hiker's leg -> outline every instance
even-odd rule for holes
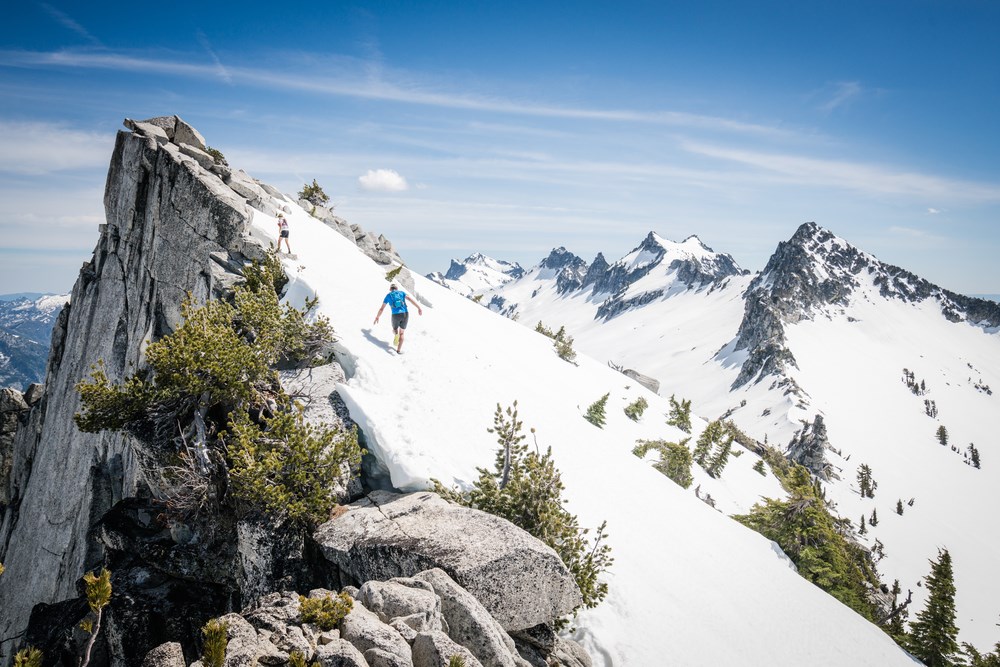
[[[397,352],[400,352],[403,345],[404,339],[405,329],[401,328],[398,331],[398,339]]]

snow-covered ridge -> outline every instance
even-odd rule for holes
[[[558,358],[545,338],[425,279],[415,277],[415,295],[429,305],[421,317],[412,317],[403,357],[390,351],[391,330],[370,323],[386,291],[385,270],[360,254],[350,243],[293,206],[291,217],[303,250],[285,265],[292,279],[287,297],[297,302],[315,293],[340,338],[338,348],[351,377],[338,389],[394,487],[422,488],[432,476],[447,484],[469,485],[478,467],[493,461],[495,437],[487,432],[494,406],[517,401],[525,427],[534,427],[539,447],[552,447],[565,484],[569,507],[585,526],[594,527],[606,518],[616,561],[608,577],[611,593],[600,607],[580,613],[576,635],[599,665],[913,665],[912,661],[881,631],[797,575],[771,543],[717,512],[634,456],[630,451],[637,438],[677,439],[686,435],[664,424],[667,402],[599,362],[581,356],[575,366]],[[765,495],[775,493],[776,481],[751,470],[757,455],[747,452],[733,460],[730,481],[701,479],[702,490],[729,500],[727,486],[738,483]],[[588,404],[610,391],[607,425],[601,430],[582,418]],[[621,409],[640,395],[651,404],[638,423],[625,416]],[[257,216],[258,234],[273,234],[273,220]],[[556,294],[555,275],[548,274],[547,300]],[[578,304],[589,290],[578,290],[566,298]],[[716,300],[729,290],[720,289],[708,296]],[[696,435],[706,423],[696,419]]]
[[[503,285],[524,275],[524,269],[517,263],[494,259],[480,253],[475,253],[461,261],[453,259],[447,273],[436,272],[426,275],[427,278],[465,296],[471,296]]]

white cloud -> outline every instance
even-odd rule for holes
[[[68,15],[46,3],[40,3],[40,6],[54,19],[63,26],[89,41],[96,46],[103,47],[101,42],[81,25]]]
[[[930,206],[927,210],[928,215],[933,215],[941,213],[942,211],[938,209],[931,207]]]
[[[360,187],[364,190],[369,191],[392,192],[398,192],[407,190],[409,186],[405,178],[393,169],[377,169],[375,170],[369,170],[358,179]]]
[[[863,91],[862,86],[855,80],[850,82],[841,82],[837,83],[830,99],[820,106],[821,111],[830,112],[839,107],[848,104],[854,99],[861,95]]]
[[[230,77],[232,82],[330,95],[396,102],[444,108],[492,112],[523,116],[663,125],[764,136],[790,136],[790,132],[785,129],[709,115],[669,110],[606,109],[559,106],[451,91],[441,92],[431,86],[408,80],[405,74],[392,73],[394,80],[389,80],[381,66],[372,70],[369,63],[361,63],[360,72],[338,77],[305,76],[286,71],[230,66],[224,68],[225,76]],[[220,63],[204,64],[151,58],[108,52],[98,53],[68,50],[47,52],[41,51],[0,50],[0,64],[21,67],[50,67],[85,68],[163,74],[201,78],[220,76]],[[341,69],[349,71],[350,60],[340,59]]]
[[[758,168],[779,176],[781,181],[825,187],[836,187],[871,193],[920,197],[931,195],[940,199],[993,202],[1000,201],[1000,185],[957,180],[925,174],[895,170],[890,167],[847,161],[745,150],[684,141],[681,146],[689,152]]]
[[[106,167],[114,146],[114,136],[71,129],[59,124],[0,120],[0,153],[4,158],[0,163],[0,172],[37,175],[63,170]]]

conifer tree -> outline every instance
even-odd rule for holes
[[[627,416],[634,421],[638,421],[647,407],[648,407],[648,403],[644,397],[639,397],[632,403],[627,406],[624,411]]]
[[[586,414],[585,419],[599,428],[603,428],[606,422],[606,418],[605,411],[607,402],[610,394],[606,394],[589,406]]]
[[[924,580],[928,594],[925,608],[917,613],[916,619],[910,624],[910,631],[907,648],[929,667],[949,667],[955,664],[959,652],[958,629],[956,625],[955,589],[951,556],[947,549],[941,549],[937,561],[930,561],[931,571]]]
[[[902,500],[898,498],[896,508],[896,513],[901,516],[904,512]]]
[[[885,628],[888,633],[897,643],[904,644],[906,640],[905,622],[908,616],[907,602],[901,605],[899,601],[899,596],[901,592],[901,588],[898,579],[895,579],[891,591],[893,598],[888,622]]]
[[[574,339],[567,334],[564,326],[561,326],[554,336],[553,344],[558,356],[562,359],[568,362],[573,363],[576,357],[576,353],[572,346]]]
[[[760,459],[753,465],[753,470],[757,472],[763,476],[766,476],[766,473],[764,465],[764,460]]]
[[[870,526],[875,527],[878,525],[877,509],[873,508],[871,516],[869,520]]]
[[[968,449],[971,461],[971,465],[977,469],[981,469],[981,463],[979,450],[975,447],[974,443],[970,443]]]
[[[857,476],[861,497],[874,498],[874,492],[878,485],[873,479],[871,468],[866,464],[862,464],[859,468]]]
[[[661,440],[650,441],[646,440],[639,440],[633,450],[633,454],[641,458],[645,457],[649,450],[657,450],[660,455],[660,460],[652,466],[683,488],[689,488],[693,480],[691,472],[692,456],[687,446],[690,438],[685,438],[678,443],[668,442]]]
[[[671,407],[666,424],[674,426],[687,433],[691,433],[691,422],[690,417],[691,401],[683,399],[679,402],[676,401],[674,395],[670,395],[669,401]]]
[[[862,515],[860,521],[860,526],[858,532],[859,535],[866,535],[868,531],[867,530],[865,517],[866,516]]]
[[[733,436],[727,432],[718,443],[716,450],[709,462],[706,471],[713,477],[717,477],[721,476],[722,472],[728,461],[729,456],[732,450]]]
[[[938,427],[936,431],[936,436],[941,445],[944,446],[948,444],[948,433],[946,428],[943,424]]]

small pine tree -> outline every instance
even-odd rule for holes
[[[691,433],[691,422],[690,417],[691,405],[691,401],[682,399],[678,404],[673,394],[669,399],[671,407],[666,424],[674,426],[687,433]]]
[[[874,498],[874,492],[878,485],[873,479],[871,468],[866,464],[862,464],[858,470],[857,479],[860,490],[861,498]]]
[[[215,148],[211,147],[207,147],[205,152],[209,154],[212,157],[215,164],[223,166],[228,166],[228,162],[221,151]]]
[[[647,407],[648,407],[648,403],[644,397],[639,397],[632,403],[627,406],[624,411],[627,416],[634,421],[638,421]]]
[[[860,524],[858,532],[859,535],[866,535],[868,531],[867,530],[865,517],[866,516],[862,515],[860,520]]]
[[[959,650],[955,603],[955,589],[951,556],[947,549],[941,549],[937,561],[930,561],[931,571],[924,580],[928,594],[924,609],[917,613],[916,619],[911,623],[908,644],[908,649],[928,667],[949,667],[954,664]]]
[[[90,635],[85,647],[80,666],[85,667],[89,664],[92,649],[101,628],[103,610],[110,602],[112,591],[110,579],[111,573],[106,569],[102,569],[99,574],[89,572],[83,576],[85,593],[90,612],[93,616],[93,620],[88,619],[81,625]]]
[[[944,446],[948,444],[948,432],[946,427],[942,423],[936,431],[936,436],[940,444]]]
[[[639,440],[633,450],[633,454],[640,458],[644,458],[650,450],[657,450],[660,455],[660,460],[652,465],[655,469],[669,478],[683,488],[689,488],[693,481],[691,470],[693,459],[690,451],[687,446],[690,438],[686,438],[678,443],[668,442],[660,440],[653,441]]]
[[[708,464],[706,471],[713,477],[720,477],[726,465],[732,449],[733,440],[733,436],[727,432],[727,435],[723,436]]]
[[[981,469],[981,463],[979,450],[975,447],[974,443],[970,443],[968,449],[971,461],[972,466],[977,469]]]
[[[902,500],[898,499],[897,501],[896,510],[895,510],[897,514],[901,516],[904,512]]]
[[[39,650],[33,647],[28,647],[17,652],[14,657],[14,667],[42,667],[44,654]]]
[[[307,201],[316,206],[325,206],[329,201],[329,196],[324,192],[322,187],[317,182],[315,178],[311,184],[304,185],[302,189],[298,194],[299,198]]]
[[[898,579],[895,579],[891,591],[893,596],[888,623],[885,628],[889,634],[896,642],[901,644],[905,643],[906,637],[905,622],[909,614],[907,607],[908,602],[901,605],[899,601],[899,596],[901,592],[901,588]]]
[[[585,419],[599,428],[603,428],[606,422],[606,418],[605,411],[607,402],[610,394],[606,394],[589,406],[586,414]]]
[[[875,528],[878,524],[877,509],[873,508],[872,513],[869,520],[869,525]]]
[[[576,353],[573,349],[573,338],[567,335],[565,327],[561,327],[554,336],[553,340],[553,344],[558,356],[565,361],[572,363],[576,357]]]
[[[753,470],[757,472],[762,476],[766,476],[766,472],[763,459],[759,459],[753,466]]]
[[[549,338],[555,338],[555,333],[550,329],[545,326],[540,319],[534,330],[539,333]]]
[[[202,654],[202,662],[205,667],[223,667],[225,660],[225,655],[228,644],[228,624],[217,619],[213,619],[207,622],[202,628],[203,641]]]

